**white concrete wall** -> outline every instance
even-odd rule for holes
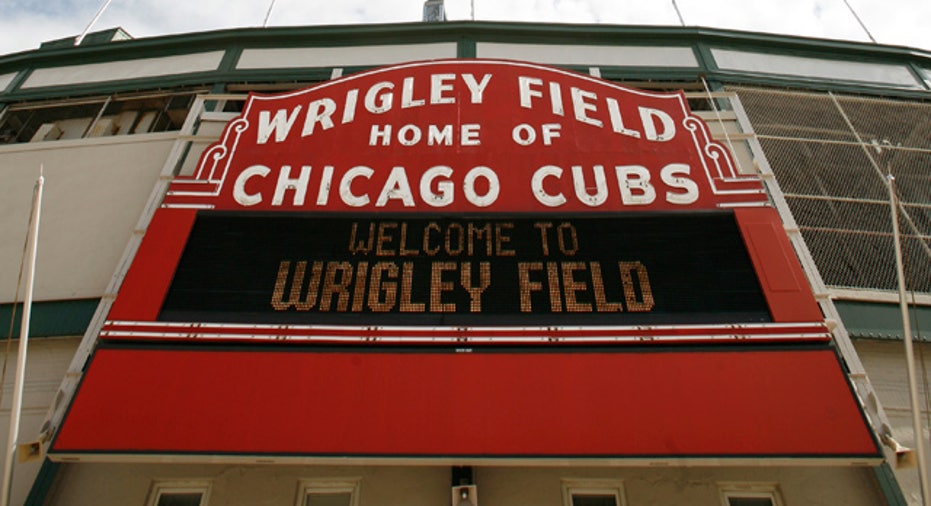
[[[19,144],[0,146],[0,171],[4,176],[0,188],[0,271],[0,304],[13,302],[26,237],[34,185],[42,164],[46,180],[42,211],[36,275],[35,301],[101,297],[111,278],[174,141],[176,133],[165,133],[78,140]]]
[[[217,69],[224,55],[224,51],[213,51],[151,58],[70,65],[66,66],[35,69],[22,85],[23,89],[102,82],[116,80],[133,79],[190,73],[212,71]]]
[[[144,504],[154,480],[208,480],[211,484],[209,505],[291,506],[295,504],[299,480],[311,478],[361,478],[360,505],[446,506],[450,504],[450,469],[446,467],[422,467],[408,466],[376,467],[238,466],[206,465],[105,464],[86,463],[65,465],[48,504],[73,506],[92,505]],[[720,506],[719,485],[724,482],[769,483],[776,485],[786,505],[819,505],[874,506],[885,502],[874,490],[872,471],[865,468],[847,467],[663,468],[582,468],[474,467],[474,476],[479,506],[562,506],[562,479],[622,479],[627,506],[660,505]]]
[[[437,43],[344,47],[269,48],[248,48],[243,50],[236,67],[238,69],[307,68],[386,65],[406,62],[456,57],[457,45],[452,42]]]
[[[818,78],[819,79],[856,81],[919,89],[922,87],[905,64],[884,64],[868,62],[836,60],[735,50],[716,48],[712,48],[711,51],[717,65],[722,69],[778,75]]]
[[[478,41],[475,46],[478,58],[496,58],[538,62],[550,64],[633,67],[631,66],[691,68],[700,66],[691,47],[683,46],[613,46],[591,45],[541,44],[524,44],[489,42]]]

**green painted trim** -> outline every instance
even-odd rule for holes
[[[313,82],[329,80],[332,74],[332,66],[311,68],[281,69],[260,69],[238,70],[231,72],[202,73],[96,84],[62,86],[19,91],[4,95],[0,93],[0,101],[7,103],[79,96],[104,95],[176,87],[212,87],[216,84],[294,82],[308,81]],[[702,72],[701,68],[679,69],[652,67],[633,68],[629,67],[600,67],[603,77],[607,79],[679,80],[695,81]],[[370,66],[343,67],[343,76],[375,68]],[[588,74],[589,66],[551,65]]]
[[[8,94],[0,94],[0,99],[8,103],[31,100],[38,100],[69,97],[104,95],[115,93],[139,91],[149,91],[167,88],[209,86],[215,82],[222,80],[223,74],[211,71],[154,78],[143,78],[130,80],[49,87],[24,90],[17,90]]]
[[[58,472],[63,464],[53,462],[46,458],[43,462],[38,474],[34,482],[25,502],[25,506],[40,506],[44,504],[47,496],[53,485]]]
[[[695,82],[702,73],[702,69],[698,68],[639,68],[604,66],[599,67],[602,78],[612,80],[650,80],[673,81],[679,80]],[[569,66],[565,66],[553,65],[555,66],[569,69],[588,74],[589,67]]]
[[[766,86],[795,89],[809,91],[826,91],[883,97],[891,97],[907,99],[927,100],[931,99],[931,95],[925,90],[913,88],[878,87],[865,83],[844,82],[828,79],[804,79],[796,77],[786,77],[770,74],[743,74],[732,71],[709,71],[706,77],[731,85],[741,85]]]
[[[205,101],[204,108],[208,111],[216,111],[221,103],[219,101]],[[216,94],[221,94],[225,92],[225,85],[222,83],[214,83],[211,89],[211,93]]]
[[[99,304],[99,299],[83,299],[79,300],[53,301],[49,302],[33,302],[30,326],[30,337],[71,336],[84,334]],[[20,332],[20,326],[22,315],[22,307],[19,303],[15,308],[15,316],[13,304],[1,304],[0,309],[0,330],[3,338],[9,333],[11,318],[13,318],[13,332],[12,337],[17,338]]]
[[[237,63],[241,56],[244,47],[239,46],[237,47],[232,47],[227,49],[222,59],[218,68],[218,71],[222,73],[230,73],[235,71]]]
[[[836,300],[834,304],[838,311],[845,326],[852,337],[882,339],[902,339],[902,319],[899,304]],[[913,337],[931,342],[931,307],[919,306],[909,308]]]
[[[824,89],[877,95],[928,98],[928,84],[921,80],[921,89],[902,89],[875,83],[810,80],[798,77],[721,71],[710,56],[711,47],[777,54],[786,54],[845,61],[860,61],[905,65],[915,68],[931,68],[931,52],[895,46],[692,27],[592,25],[455,21],[443,23],[419,23],[259,28],[241,28],[77,46],[48,47],[0,57],[0,73],[69,65],[75,62],[90,63],[153,57],[208,51],[224,51],[223,65],[214,71],[123,81],[20,90],[18,85],[9,93],[0,95],[2,102],[11,102],[183,86],[210,86],[218,83],[279,80],[300,81],[323,73],[322,69],[236,70],[233,61],[243,48],[297,47],[349,47],[366,45],[452,42],[457,44],[457,54],[463,58],[474,58],[476,41],[523,43],[690,47],[702,65],[689,71],[692,75],[712,75],[722,83],[740,83]],[[683,69],[648,67],[621,69],[625,77],[666,80],[681,78]]]
[[[915,95],[925,99],[929,99],[929,94],[923,82],[916,82],[916,87],[908,87],[888,85],[863,81],[843,81],[831,78],[804,77],[795,75],[790,76],[771,73],[728,70],[708,71],[708,75],[715,75],[724,80],[738,82],[748,82],[756,84],[774,84],[785,87],[838,91],[851,90],[857,92],[880,94],[884,96],[904,96]],[[911,73],[907,65],[903,65],[903,68]]]
[[[713,72],[719,70],[715,60],[711,52],[711,47],[707,44],[699,42],[694,45],[693,49],[699,63],[702,68]]]
[[[28,78],[34,70],[30,68],[20,72],[18,74],[11,82],[7,87],[7,90],[9,90],[8,94],[12,94],[16,92],[20,87]]]
[[[894,473],[889,464],[885,462],[881,465],[873,468],[874,473],[880,488],[887,502],[887,506],[909,506],[900,487]]]
[[[265,83],[287,81],[325,81],[331,78],[333,67],[315,67],[313,68],[287,69],[258,69],[238,70],[227,74],[223,76],[223,82],[230,83]],[[343,75],[347,75],[349,67],[343,67]]]
[[[477,57],[476,39],[466,36],[459,39],[457,43],[457,57],[465,59],[473,59]]]
[[[827,60],[884,64],[898,64],[903,65],[916,60],[925,60],[921,58],[915,58],[914,55],[893,53],[874,53],[854,50],[854,48],[846,47],[837,48],[832,51],[827,51],[816,45],[798,45],[782,44],[764,45],[752,42],[748,43],[740,42],[714,43],[703,41],[710,51],[714,49],[733,50],[769,55],[778,55]]]
[[[225,51],[224,55],[218,67],[218,72],[223,73],[230,73],[234,71],[236,64],[240,57],[242,52],[242,47],[233,47]],[[218,94],[224,93],[226,88],[226,83],[222,81],[217,81],[212,84],[211,93]],[[217,108],[218,103],[213,101],[208,101],[205,105],[206,110],[213,110]]]
[[[231,46],[261,47],[337,46],[367,43],[389,43],[433,42],[457,39],[464,36],[484,40],[535,41],[608,44],[630,43],[649,44],[663,43],[680,45],[701,41],[709,44],[731,46],[755,46],[783,52],[804,51],[811,54],[838,56],[849,55],[852,59],[872,54],[875,58],[887,59],[893,56],[911,61],[920,60],[931,61],[931,52],[903,47],[801,37],[775,35],[719,29],[682,27],[521,23],[453,21],[439,24],[417,23],[259,28],[241,28],[154,37],[87,46],[52,48],[22,52],[0,57],[0,73],[8,66],[21,66],[28,62],[37,67],[56,66],[74,62],[78,54],[82,62],[110,61],[116,52],[125,59],[127,51],[135,57],[189,52],[193,46],[199,50],[224,49]]]
[[[925,77],[922,67],[912,62],[908,64],[909,69],[919,82],[927,89],[931,89],[931,79]]]

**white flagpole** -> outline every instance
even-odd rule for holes
[[[263,23],[263,28],[267,28],[270,17],[273,9],[276,2],[276,0],[271,0]]]
[[[87,26],[84,30],[75,40],[74,46],[80,45],[83,40],[92,27],[97,22],[111,2],[113,0],[106,0],[100,8],[94,17]]]
[[[678,6],[676,2],[676,0],[672,0],[672,4],[680,22],[681,26],[686,27],[685,23]]]
[[[40,166],[40,174],[35,186],[33,202],[32,217],[28,238],[28,248],[26,276],[26,288],[24,299],[15,376],[14,391],[10,417],[10,423],[0,505],[8,506],[10,500],[14,457],[16,453],[23,393],[29,326],[33,294],[34,279],[41,203],[44,177]]]
[[[926,499],[929,493],[925,454],[924,435],[920,416],[921,406],[919,402],[911,331],[906,300],[904,272],[898,222],[897,201],[894,186],[894,178],[891,174],[887,177],[890,196],[890,202],[896,262],[897,279],[903,328],[903,337],[905,349],[909,391],[915,437],[914,445],[916,449],[921,497],[921,504],[927,504]]]

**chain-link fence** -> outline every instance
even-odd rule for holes
[[[900,223],[909,289],[926,293],[931,292],[931,132],[931,104],[913,101],[847,96],[825,93],[734,87],[746,111],[825,283],[832,287],[877,290],[896,290],[896,282],[887,175],[893,175],[901,206]]]

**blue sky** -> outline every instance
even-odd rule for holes
[[[686,25],[724,28],[848,40],[870,41],[842,0],[676,0]],[[185,1],[113,0],[93,30],[121,26],[136,38],[186,32],[261,25],[272,0],[189,0]],[[476,20],[625,24],[675,25],[679,23],[671,0],[474,0]],[[36,48],[41,42],[80,34],[105,0],[0,0],[0,55]],[[277,26],[419,21],[423,0],[277,0],[268,24]],[[848,0],[879,43],[912,47],[931,51],[931,0]],[[447,18],[455,20],[470,19],[471,0],[446,0]]]

